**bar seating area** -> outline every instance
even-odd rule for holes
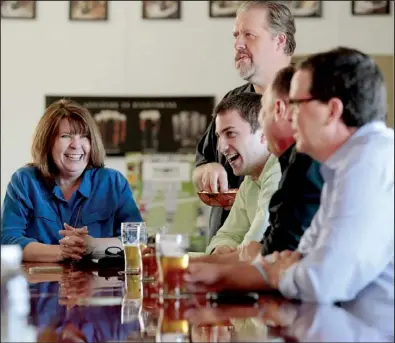
[[[1,137],[1,342],[67,343],[78,342],[394,342],[394,15],[394,1],[39,1],[1,1]]]

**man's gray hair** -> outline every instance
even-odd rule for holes
[[[245,1],[242,3],[237,11],[238,16],[241,12],[245,12],[254,9],[266,9],[267,15],[268,28],[270,32],[274,35],[284,34],[286,37],[286,43],[284,49],[284,53],[289,56],[292,56],[294,52],[296,47],[295,36],[296,30],[294,17],[291,11],[287,5],[288,1],[272,1],[257,0],[253,1]]]

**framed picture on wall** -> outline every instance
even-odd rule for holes
[[[69,19],[74,21],[103,21],[107,20],[108,16],[108,1],[104,0],[102,1],[97,0],[95,1],[69,1]]]
[[[243,1],[209,1],[209,16],[212,18],[232,18],[236,16],[236,13],[238,8]]]
[[[390,2],[389,0],[386,0],[382,1],[352,1],[352,14],[355,15],[386,15],[390,14]]]
[[[9,19],[35,19],[36,15],[36,1],[1,1],[1,17]]]
[[[142,1],[142,19],[181,19],[181,1]]]
[[[285,2],[288,6],[295,17],[321,17],[322,15],[322,1],[285,1]]]

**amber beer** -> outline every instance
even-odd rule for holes
[[[162,293],[165,298],[176,298],[181,296],[185,291],[184,275],[188,267],[189,259],[188,254],[184,254],[180,256],[160,256],[161,273],[162,289]]]
[[[168,300],[164,305],[160,312],[158,327],[157,331],[156,342],[190,342],[189,337],[189,324],[184,315],[185,311],[188,307],[183,300]]]
[[[148,311],[155,312],[158,310],[159,306],[159,300],[157,296],[159,292],[159,284],[157,280],[156,281],[150,282],[146,282],[144,283],[143,292],[143,308]]]
[[[152,281],[156,279],[157,279],[158,268],[157,264],[155,247],[149,246],[144,252],[142,256],[143,274],[143,280],[146,281]]]
[[[126,273],[131,274],[139,274],[141,273],[142,265],[141,266],[142,262],[141,250],[139,245],[125,245],[124,247],[125,261],[125,269]]]

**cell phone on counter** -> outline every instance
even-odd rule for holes
[[[245,305],[254,305],[258,303],[259,298],[259,294],[256,292],[239,292],[224,291],[220,292],[211,292],[207,293],[206,298],[210,303],[219,305],[222,304]]]

